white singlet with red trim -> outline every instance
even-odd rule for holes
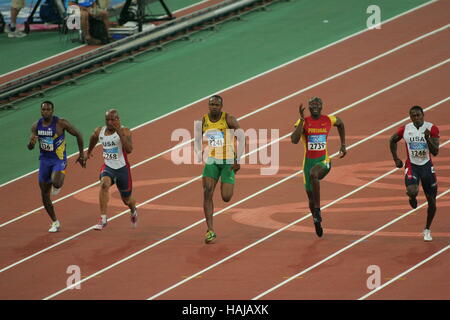
[[[405,140],[406,144],[408,159],[412,164],[419,165],[423,165],[430,161],[430,154],[427,142],[424,135],[424,132],[427,128],[430,132],[430,136],[434,138],[439,138],[439,131],[437,127],[431,123],[425,121],[421,127],[417,129],[413,123],[409,123],[402,127],[398,130],[397,134]]]
[[[105,125],[101,130],[99,136],[99,140],[103,147],[103,153],[104,163],[109,167],[113,169],[120,169],[128,164],[126,153],[123,148],[119,135],[115,132],[111,135],[105,135],[106,127]]]

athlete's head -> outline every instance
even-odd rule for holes
[[[111,109],[107,111],[106,112],[105,117],[105,121],[106,125],[109,130],[115,130],[115,127],[120,127],[120,120],[118,112],[116,109]]]
[[[424,122],[424,114],[423,109],[419,106],[414,106],[410,108],[409,112],[410,118],[413,123],[416,127],[420,127]]]
[[[51,119],[53,115],[54,108],[54,104],[50,101],[45,101],[41,103],[41,116],[47,121]]]
[[[323,103],[321,99],[321,98],[314,96],[309,101],[309,108],[311,115],[313,118],[317,118],[320,117],[322,109]]]
[[[214,117],[220,115],[221,110],[223,106],[223,100],[221,96],[217,95],[214,95],[209,98],[209,102],[208,102],[210,114]]]

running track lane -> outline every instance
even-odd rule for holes
[[[324,224],[326,236],[319,240],[314,234],[311,218],[261,244],[165,295],[160,299],[248,299],[282,281],[296,271],[313,264],[372,230],[397,217],[398,213],[410,210],[403,194],[401,169],[395,174],[372,187],[363,190],[349,198],[347,203],[333,206],[341,209],[328,214],[328,210],[324,210]],[[191,242],[200,244],[201,228],[197,228],[178,236],[173,240],[132,259],[82,284],[82,290],[72,290],[59,295],[57,299],[78,299],[82,297],[92,299],[115,299],[125,296],[132,299],[142,299],[145,292],[149,296],[174,283],[173,279],[178,278],[176,282],[242,248],[246,243],[254,241],[266,235],[269,230],[299,218],[308,212],[306,200],[299,179],[293,179],[241,205],[230,214],[224,213],[214,219],[219,238],[215,246],[190,246]],[[424,216],[421,210],[414,219],[406,218],[376,238],[375,243],[378,247],[368,251],[374,256],[378,251],[383,270],[396,270],[398,263],[403,268],[414,259],[414,250],[418,245],[425,246],[420,235],[424,221]],[[344,174],[354,166],[364,164],[369,168],[379,157],[380,151],[386,149],[387,136],[383,139],[377,139],[351,150],[352,158],[345,161],[345,166],[340,166],[341,161],[335,160],[333,169],[322,188],[323,205],[354,188],[337,182],[332,172]],[[348,291],[349,285],[336,285],[333,292],[305,287],[295,297],[296,287],[282,298],[297,299],[299,294],[306,293],[301,298],[318,298],[320,292],[329,294],[327,299],[348,298],[356,299],[360,296],[358,291],[339,292],[338,287]],[[450,235],[445,228],[449,219],[441,213],[450,203],[448,196],[440,200],[441,208],[440,223],[434,222],[435,239],[430,250],[436,249],[433,245],[447,243]],[[324,268],[325,272],[333,266],[344,267],[338,272],[330,272],[323,282],[327,284],[331,276],[340,277],[349,267],[348,262],[360,263],[359,255],[343,258],[332,259]],[[392,161],[383,159],[374,174],[392,170]],[[438,119],[445,115],[446,104],[428,112],[429,116]],[[133,274],[122,287],[121,291],[111,289],[126,274]],[[436,166],[440,169],[439,162],[449,163],[450,156],[447,150],[441,154]],[[393,256],[405,257],[393,266],[389,265]],[[449,189],[450,183],[448,179],[440,184],[442,190]],[[416,250],[418,260],[428,254],[427,246],[422,256],[420,250]],[[241,179],[240,183],[244,189],[249,184]],[[347,281],[352,277],[354,273],[346,273]],[[257,225],[262,219],[267,225]],[[410,260],[405,254],[410,249]],[[363,259],[362,264],[372,262]],[[356,277],[354,285],[360,284]],[[392,187],[386,189],[385,183]],[[447,175],[441,171],[441,177]],[[393,250],[386,250],[387,245]],[[312,283],[321,282],[313,279]],[[267,219],[268,214],[272,221]]]
[[[367,32],[300,60],[225,92],[226,106],[227,110],[238,117],[273,101],[275,97],[283,97],[297,90],[319,81],[395,47],[418,36],[443,26],[447,21],[447,17],[441,13],[442,9],[433,4],[431,9],[427,7],[384,25],[382,30],[374,32]],[[130,158],[134,164],[175,145],[167,139],[152,140],[152,145],[148,145],[148,137],[169,137],[173,128],[186,127],[186,123],[190,123],[205,111],[205,102],[201,101],[188,108],[134,131],[135,150]],[[35,192],[37,177],[36,173],[0,188],[0,196],[7,198],[12,194],[23,193],[23,190],[29,190],[30,195],[25,194],[19,203],[0,203],[0,211],[7,213],[3,216],[7,219],[29,211],[41,206],[39,194]],[[93,183],[97,177],[99,162],[91,162],[89,168],[84,171],[74,164],[74,158],[70,158],[66,184],[61,192],[60,197]],[[255,90],[266,93],[255,97],[249,97],[246,92]],[[273,83],[282,83],[287,78],[293,78],[297,80],[275,87]],[[432,20],[425,19],[434,13]],[[420,16],[419,22],[412,23]],[[333,99],[337,105],[341,102]],[[366,73],[365,82],[369,78]]]
[[[113,237],[120,236],[119,233],[123,234],[121,235],[123,236],[125,231],[125,233],[127,233],[126,229],[130,230],[127,228],[119,228],[122,230],[117,230],[117,228],[111,229],[113,228],[109,229],[113,232],[114,232],[114,235],[108,236],[108,240],[105,241],[113,240],[112,239]],[[98,253],[94,255],[97,256],[98,254],[98,259],[94,259],[96,260],[100,260],[99,263],[102,261],[105,262],[105,258],[108,259],[107,256],[107,255],[111,253],[111,250],[107,250],[101,254],[100,250],[93,251]],[[224,240],[225,241],[232,239],[235,237],[236,233],[231,232],[225,228],[223,231],[222,229]],[[190,239],[185,243],[192,243],[192,241],[197,242],[191,237],[193,236],[198,238],[199,236],[202,232],[197,231],[195,234],[191,234]],[[240,182],[240,188],[245,188],[250,186],[250,183],[248,183]],[[249,231],[253,228],[249,228],[251,229],[247,232],[241,233],[243,232],[239,232],[239,234],[244,235],[244,234],[247,236],[251,234],[251,231]],[[172,202],[173,205],[176,200],[178,199],[168,199],[169,203]],[[71,250],[71,255],[74,256],[72,255],[78,256],[78,253],[74,252],[74,250]],[[141,227],[145,229],[151,229],[150,225],[152,223],[150,222],[147,228],[144,226]],[[71,263],[66,259],[59,259],[60,262],[67,262]],[[86,245],[82,243],[78,243],[79,246],[84,246]],[[92,280],[88,283],[95,283],[96,278],[95,280]],[[277,196],[273,198],[271,197],[269,198],[273,199],[280,198]],[[112,250],[115,252],[119,252],[119,250],[115,249]],[[126,245],[130,245],[129,240],[128,241],[126,244]],[[90,262],[91,266],[93,262],[96,263],[93,261],[91,260]],[[158,256],[158,252],[160,251],[156,251],[156,256]],[[366,154],[366,152],[361,152],[361,154]],[[202,248],[202,250],[207,250],[207,248]],[[167,253],[167,249],[165,250],[162,251]],[[176,263],[174,264],[170,263],[170,265],[176,265]],[[104,277],[103,275],[98,279],[100,279]],[[356,159],[357,162],[360,162],[360,160]],[[184,242],[182,238],[179,239],[183,242]],[[82,269],[85,270],[85,268],[83,265]],[[362,127],[364,127],[364,125],[365,124],[361,124]],[[255,185],[254,181],[251,185]],[[115,231],[117,231],[119,232],[117,235]],[[52,268],[54,269],[55,267],[53,264]],[[106,249],[108,246],[104,247],[102,247]],[[178,200],[178,201],[183,202],[182,200]],[[167,216],[168,212],[164,215]],[[222,225],[220,228],[224,228]],[[105,231],[105,237],[107,233]],[[83,289],[82,292],[85,292]],[[102,234],[102,238],[103,240],[103,236]],[[115,247],[114,245],[111,247]],[[167,261],[168,263],[171,261]],[[367,126],[367,125],[365,126],[366,128]],[[176,245],[179,246],[179,244]],[[48,260],[48,259],[49,258],[45,259]],[[294,165],[295,167],[295,162]],[[56,270],[58,269],[57,267]]]
[[[82,229],[89,227],[96,217],[93,218],[93,213],[97,212],[97,189],[92,189],[84,192],[90,193],[94,203],[91,203],[89,207],[84,204],[80,204],[76,197],[67,200],[66,204],[58,214],[64,224],[63,231],[68,231],[73,234],[82,226]],[[48,241],[55,238],[51,235],[45,234],[37,238],[32,232],[28,236],[24,235],[13,247],[5,242],[4,258],[10,263],[17,259],[17,254],[21,257],[31,254],[45,246],[52,243]],[[162,170],[156,171],[149,171],[148,168],[137,168],[133,173],[142,180],[156,180],[173,179],[170,187],[177,186],[175,184],[189,179],[185,178],[180,179],[179,177],[191,177],[198,173],[198,168],[187,166],[175,166],[168,172]],[[158,193],[161,189],[159,184],[154,184],[143,189],[140,194],[135,191],[136,199],[147,199],[149,194],[153,195]],[[22,227],[26,227],[25,224],[31,224],[33,226],[40,223],[44,224],[47,218],[46,214],[41,211],[41,214],[30,217],[21,223]],[[347,87],[348,85],[339,81],[334,81],[321,90],[325,95],[329,91],[335,92],[337,86]],[[6,239],[18,230],[19,225],[12,224],[3,229],[2,235]],[[376,77],[375,71],[384,69],[379,65],[375,64],[368,70],[362,69],[354,74],[357,78],[359,72],[363,75],[369,72]],[[265,119],[265,112],[261,113],[261,120],[251,121],[251,126],[258,128],[267,128]],[[421,78],[429,75],[427,73],[413,80],[410,80],[407,84],[417,83],[419,85],[406,90],[416,90],[417,87],[423,87],[420,81]],[[285,118],[279,118],[279,122],[273,122],[271,127],[286,127]],[[369,119],[378,119],[382,120],[387,114],[380,113],[377,115],[363,115]],[[442,91],[441,87],[433,85],[436,81],[429,82],[434,86],[427,91],[432,93]],[[430,73],[436,73],[435,79],[441,78],[446,69],[430,71]],[[286,108],[286,112],[292,109],[292,102],[288,101],[282,103],[282,108]],[[160,159],[152,163],[156,165],[167,166],[167,160]],[[391,74],[387,79],[391,81],[399,75]],[[56,237],[56,240],[66,237],[68,233],[60,233],[61,237]],[[249,127],[245,121],[250,121],[246,119],[241,122],[244,128]],[[431,39],[430,42],[424,42],[423,46],[432,46]],[[406,51],[404,55],[414,54],[414,51]],[[393,56],[393,60],[390,63],[396,64],[398,68],[402,66],[396,63]],[[347,80],[343,77],[341,81],[353,81],[349,76]],[[367,89],[365,94],[373,93],[373,90]],[[410,48],[411,50],[420,51],[420,47],[416,48]],[[373,109],[364,108],[360,111],[369,110],[371,113]],[[139,182],[135,180],[135,187],[139,187]],[[275,113],[275,109],[270,109],[267,112]],[[264,124],[255,126],[260,121]],[[432,41],[440,41],[439,37]],[[119,212],[123,207],[119,204]],[[346,103],[350,103],[351,100],[347,99]],[[366,84],[371,87],[372,82]],[[392,100],[389,104],[396,104]],[[415,65],[420,67],[422,66],[418,63]],[[55,207],[59,210],[59,204]],[[336,96],[338,100],[342,97]],[[11,261],[6,257],[10,256]],[[348,94],[346,91],[341,92]]]

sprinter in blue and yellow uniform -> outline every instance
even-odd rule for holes
[[[236,118],[228,113],[222,112],[223,100],[221,96],[215,95],[209,98],[209,112],[202,117],[201,126],[196,127],[195,149],[198,157],[202,158],[202,152],[201,141],[203,136],[207,137],[209,150],[208,155],[202,176],[204,200],[203,204],[205,217],[207,226],[207,231],[205,235],[205,243],[212,243],[217,236],[213,228],[213,192],[220,177],[221,181],[221,192],[222,198],[226,203],[231,200],[233,193],[235,181],[235,174],[240,168],[240,159],[245,147],[245,143],[244,132],[240,127]],[[237,139],[237,152],[235,152],[235,145]],[[200,124],[200,121],[196,123]]]
[[[39,142],[40,153],[39,182],[43,204],[52,221],[52,225],[48,232],[56,232],[60,230],[60,223],[56,217],[51,199],[50,194],[54,195],[58,194],[64,182],[66,166],[67,166],[66,148],[65,131],[76,137],[79,150],[79,155],[76,161],[83,167],[85,166],[83,159],[83,141],[81,133],[65,119],[60,118],[53,116],[54,104],[50,101],[44,101],[41,105],[41,116],[43,117],[33,124],[31,130],[32,134],[27,149],[32,150],[37,142]]]

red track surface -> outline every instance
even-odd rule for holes
[[[11,266],[0,274],[0,299],[43,299],[66,287],[68,265],[79,265],[83,278],[103,270],[81,284],[81,290],[68,290],[54,297],[58,299],[145,299],[158,294],[157,299],[251,299],[336,252],[410,210],[404,191],[402,171],[398,171],[323,210],[325,236],[317,239],[310,217],[265,240],[160,296],[161,291],[214,264],[282,227],[308,214],[306,196],[299,175],[216,216],[214,221],[218,238],[215,245],[203,245],[204,222],[157,244],[161,240],[203,218],[201,184],[199,180],[141,207],[138,229],[131,229],[128,214],[113,220],[103,232],[88,231],[75,238],[13,266],[12,264],[92,226],[98,218],[98,187],[92,187],[54,205],[63,228],[59,234],[46,234],[48,218],[43,210],[0,228],[0,269]],[[448,209],[450,205],[450,194],[438,199],[438,211],[432,227],[434,242],[425,243],[420,234],[425,223],[426,206],[306,272],[300,277],[263,296],[262,299],[357,299],[369,292],[367,266],[380,266],[384,283],[448,245],[450,237]],[[384,25],[381,30],[367,32],[224,92],[225,110],[239,117],[447,24],[450,2],[440,1]],[[290,132],[297,117],[297,104],[313,95],[321,96],[325,102],[324,113],[331,113],[449,58],[450,50],[447,44],[450,30],[446,29],[348,73],[239,121],[243,128],[280,128],[280,137]],[[337,114],[346,124],[348,146],[407,117],[408,106],[417,104],[426,107],[447,98],[450,64],[447,63]],[[393,168],[388,147],[388,138],[396,130],[393,128],[351,149],[345,159],[333,159],[333,168],[322,184],[322,207]],[[370,297],[374,299],[450,299],[448,250]],[[201,174],[201,165],[173,165],[168,154],[148,162],[133,169],[135,199],[140,203]],[[206,111],[206,102],[202,102],[134,131],[135,150],[129,160],[137,163],[175,145],[169,137],[175,128],[192,129],[192,123]],[[223,204],[216,189],[215,201],[216,211],[251,195],[299,169],[302,150],[285,139],[280,144],[280,170],[276,176],[260,176],[260,165],[245,165],[238,174],[234,198],[229,204]],[[20,201],[0,204],[1,224],[41,205],[37,185],[37,175],[33,175],[0,188],[0,198],[9,199],[18,193],[24,197]],[[71,163],[61,197],[95,181],[100,163],[99,150],[85,171]],[[450,102],[446,101],[425,113],[427,119],[441,128],[441,144],[450,139]],[[449,189],[450,147],[446,144],[434,160],[438,176],[440,193]],[[124,209],[114,188],[110,204],[110,218]],[[106,270],[109,266],[152,244],[155,246]],[[331,138],[330,154],[339,148],[336,129]],[[421,190],[419,204],[425,201]]]

